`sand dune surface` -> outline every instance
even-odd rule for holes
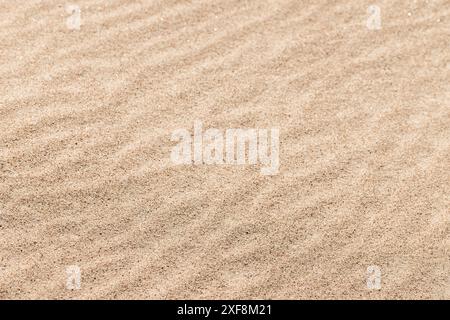
[[[75,0],[71,1],[7,0],[0,2],[0,299],[450,299],[450,240],[449,231],[450,159],[450,4],[449,0],[421,1],[299,1],[295,0],[261,1],[187,1]],[[231,128],[279,129],[279,168],[277,174],[261,175],[261,164],[175,165],[171,158],[173,132],[183,127],[193,134],[195,120],[202,123],[204,131],[213,127],[223,132]],[[68,288],[69,266],[79,268],[79,283],[73,288]],[[373,272],[379,281],[376,288],[368,286]]]

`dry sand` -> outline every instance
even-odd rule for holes
[[[395,298],[449,299],[450,91],[450,4],[449,0],[423,1],[189,1],[73,0],[81,9],[81,29],[70,30],[64,1],[0,1],[0,212],[0,299],[184,298],[363,299]],[[280,128],[280,169],[278,175],[262,176],[257,166],[172,166],[170,161],[171,133],[177,128],[192,128],[195,119],[201,120],[206,128]],[[382,272],[381,290],[368,290],[366,283],[366,268],[376,264]],[[82,272],[80,290],[66,289],[66,267],[77,264]],[[381,31],[366,28],[367,8],[373,3],[381,8]]]

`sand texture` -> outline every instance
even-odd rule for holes
[[[64,1],[3,0],[0,7],[0,299],[319,299],[450,299],[450,1],[364,1],[287,0],[259,1],[212,0],[190,1],[72,0],[80,8],[81,27],[70,25],[73,15]],[[279,174],[263,176],[258,165],[173,165],[170,156],[175,143],[170,138],[176,128],[192,130],[196,119],[206,128],[279,128]],[[76,265],[81,270],[81,288],[67,289],[67,267]],[[381,30],[367,27],[368,7],[375,4],[381,9]],[[381,272],[381,289],[368,288],[367,267],[376,265]]]

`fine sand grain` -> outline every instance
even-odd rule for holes
[[[450,211],[450,1],[387,1],[212,0],[190,1],[72,0],[81,9],[81,28],[70,27],[74,15],[61,0],[5,0],[0,2],[0,293],[1,299],[169,299],[180,298],[317,299],[374,299],[387,298],[450,299]],[[195,120],[201,120],[205,128],[280,128],[280,167],[277,175],[262,175],[258,165],[173,165],[170,160],[172,132],[178,128],[192,129]],[[81,272],[81,288],[67,290],[67,266],[78,266]],[[366,270],[375,265],[381,273],[381,289],[368,289]],[[380,7],[381,29],[367,28],[370,4]]]

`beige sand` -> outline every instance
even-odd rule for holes
[[[421,1],[211,1],[73,0],[81,9],[81,29],[70,30],[64,1],[8,0],[0,2],[0,116],[0,299],[184,298],[363,299],[395,298],[449,299],[450,91],[450,4],[449,0]],[[201,120],[206,128],[280,128],[280,171],[276,176],[262,176],[257,166],[172,166],[170,160],[171,134],[175,128],[192,128],[195,119]],[[80,290],[66,289],[66,267],[77,264],[82,272]],[[381,290],[368,290],[365,270],[375,264],[382,272]],[[365,25],[371,3],[381,7],[381,30],[371,30]]]

